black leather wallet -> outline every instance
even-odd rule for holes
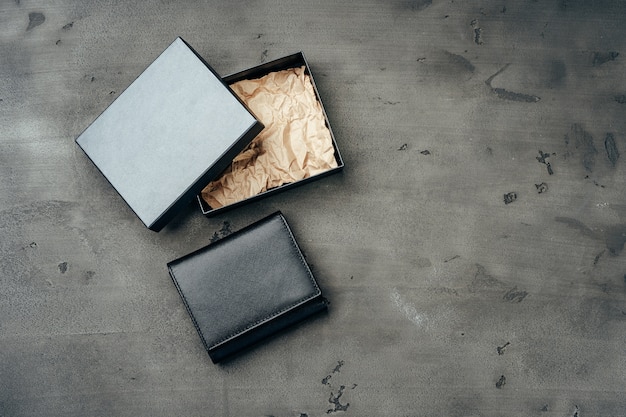
[[[216,363],[291,325],[327,308],[327,304],[306,262],[284,217],[279,211],[267,217],[188,255],[168,263],[169,272],[190,315],[211,360]]]

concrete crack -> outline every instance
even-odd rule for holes
[[[328,401],[333,405],[334,405],[334,409],[329,409],[327,410],[327,414],[336,413],[334,412],[341,411],[346,411],[348,408],[350,404],[348,402],[344,405],[340,403],[340,398],[343,394],[345,387],[344,385],[341,385],[338,392],[337,391],[337,395],[333,395],[332,391]]]
[[[511,101],[524,102],[530,103],[537,102],[542,98],[537,96],[521,93],[514,92],[507,90],[503,88],[494,88],[491,84],[493,79],[507,69],[511,65],[508,63],[485,81],[486,84],[499,98]]]

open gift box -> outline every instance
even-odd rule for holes
[[[78,144],[145,225],[152,230],[159,231],[190,201],[197,197],[204,215],[212,215],[341,170],[344,165],[304,54],[298,53],[222,78],[182,38],[177,38],[76,140]],[[282,96],[272,96],[272,89],[258,81],[266,78]],[[281,79],[295,88],[296,95],[281,87]],[[263,103],[274,103],[275,113],[267,112]],[[275,120],[287,118],[286,125],[276,128]],[[294,115],[287,114],[290,109],[295,111]]]

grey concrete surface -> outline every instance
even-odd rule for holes
[[[503,0],[497,1],[405,0],[345,2],[295,1],[77,1],[5,0],[0,9],[0,416],[540,416],[626,416],[626,192],[626,3],[616,0]],[[306,53],[346,163],[345,172],[209,219],[192,204],[158,235],[144,227],[75,144],[75,137],[177,36],[182,36],[223,75],[300,50]],[[221,367],[210,362],[166,270],[166,263],[278,209],[288,218],[330,304],[329,313],[293,329]],[[504,204],[507,193],[516,193],[515,201]]]

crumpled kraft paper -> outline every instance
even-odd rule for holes
[[[229,86],[252,111],[264,125],[265,129],[234,159],[230,167],[217,179],[208,184],[201,193],[202,197],[213,209],[237,202],[278,186],[297,181],[328,170],[337,166],[332,141],[321,106],[317,99],[310,79],[304,66],[270,73],[260,79],[242,80]]]

